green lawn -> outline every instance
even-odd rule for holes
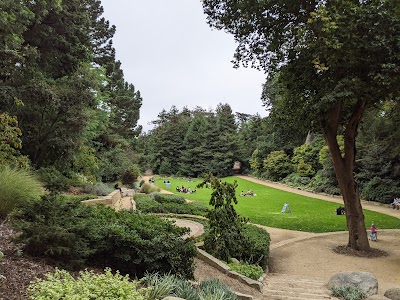
[[[238,185],[236,191],[238,203],[235,208],[240,215],[246,217],[253,223],[264,225],[272,227],[311,232],[329,232],[346,230],[346,221],[344,215],[340,216],[335,214],[336,210],[339,204],[317,199],[295,194],[261,185],[235,177],[228,177],[221,180],[228,182],[237,181]],[[202,179],[193,179],[189,183],[186,179],[166,178],[156,178],[155,184],[161,188],[166,189],[163,179],[171,181],[171,187],[166,190],[182,195],[186,198],[198,201],[204,204],[208,204],[210,198],[211,190],[206,188],[198,189],[195,194],[183,194],[175,191],[177,186],[181,186],[190,187],[192,191]],[[364,210],[367,228],[373,221],[381,229],[395,228],[400,230],[400,219],[389,216],[368,210]],[[253,197],[248,196],[244,197],[238,196],[242,190],[245,192],[251,188],[257,196]],[[285,203],[289,203],[292,211],[291,213],[281,213],[282,208]]]

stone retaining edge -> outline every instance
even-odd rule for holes
[[[231,269],[230,267],[211,255],[203,250],[198,248],[197,257],[206,263],[214,267],[218,270],[224,274],[241,282],[261,292],[263,291],[263,283],[252,279],[247,277],[232,270]]]

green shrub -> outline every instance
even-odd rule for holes
[[[149,289],[138,289],[138,282],[134,282],[130,281],[128,276],[122,277],[118,271],[113,275],[110,269],[105,269],[104,274],[96,274],[88,271],[80,272],[80,276],[76,279],[67,272],[62,270],[57,269],[54,274],[47,274],[45,279],[37,279],[28,287],[29,299],[34,300],[45,300],[62,299],[66,300],[85,299],[110,299],[133,300],[144,300],[148,299]]]
[[[237,296],[227,287],[216,279],[209,280],[201,282],[197,288],[193,287],[190,283],[176,276],[168,274],[161,275],[159,274],[150,274],[145,277],[144,280],[145,285],[149,287],[151,291],[149,299],[161,299],[167,296],[173,296],[188,300],[211,300],[215,299],[220,300],[236,300]]]
[[[398,197],[400,194],[400,183],[397,181],[389,179],[383,179],[378,177],[374,177],[374,178],[362,186],[361,193],[361,197],[364,199],[383,203],[388,204],[392,202],[394,198]]]
[[[199,299],[202,300],[237,300],[237,296],[228,288],[224,285],[217,279],[210,279],[212,280],[207,280],[200,283],[199,288]]]
[[[144,213],[164,213],[185,214],[200,215],[204,216],[208,212],[208,208],[203,205],[199,203],[188,203],[178,204],[173,202],[169,203],[168,202],[164,203],[160,203],[154,200],[153,196],[141,195],[135,195],[136,208],[140,211]]]
[[[84,263],[101,267],[109,266],[122,272],[142,276],[146,271],[165,273],[172,272],[188,278],[193,277],[193,265],[196,248],[192,239],[182,239],[183,234],[188,233],[188,229],[176,227],[172,222],[154,216],[124,211],[117,212],[102,205],[94,206],[86,206],[74,201],[63,201],[56,197],[45,196],[39,201],[22,205],[13,216],[14,227],[21,231],[18,241],[25,245],[24,250],[34,256],[50,257],[58,264],[69,268],[80,267]]]
[[[341,287],[336,287],[332,288],[332,295],[336,297],[340,297],[341,299],[348,300],[360,300],[366,298],[366,294],[360,289],[355,287],[349,286],[339,286]]]
[[[178,195],[168,194],[155,193],[154,195],[153,193],[153,199],[156,201],[160,203],[173,203],[182,204],[186,203],[185,198],[181,196]]]
[[[77,268],[82,266],[85,261],[95,250],[90,248],[89,240],[85,238],[89,230],[87,222],[91,216],[93,208],[83,205],[78,201],[68,201],[57,196],[45,195],[40,200],[28,202],[21,204],[18,210],[16,210],[12,216],[12,223],[17,230],[22,232],[16,240],[24,244],[24,251],[34,256],[43,256],[48,257],[58,262],[58,265],[67,268]]]
[[[257,264],[261,266],[262,269],[265,269],[268,264],[269,259],[269,255],[270,237],[269,233],[265,230],[256,226],[248,224],[244,226],[243,231],[246,241],[243,247],[243,252],[238,256],[233,256],[241,260],[253,264]]]
[[[139,187],[143,187],[141,186],[146,182],[142,179],[139,183]]]
[[[150,287],[149,298],[152,299],[162,299],[172,294],[173,291],[178,279],[174,275],[168,274],[161,275],[158,273],[151,273],[153,274],[147,273],[143,279],[143,281],[146,285]]]
[[[121,180],[123,185],[128,186],[126,187],[134,188],[136,180],[140,175],[140,168],[136,165],[132,165],[131,168],[130,168],[123,173]]]
[[[181,298],[187,300],[199,300],[199,297],[196,290],[189,282],[179,279],[178,279],[172,293],[173,296]]]
[[[93,194],[99,196],[105,196],[111,193],[114,189],[110,187],[106,184],[102,182],[98,182],[94,184],[87,184],[82,187],[82,191],[85,193],[89,194]]]
[[[326,170],[320,170],[314,178],[312,178],[308,187],[312,190],[318,193],[325,193],[331,195],[340,195],[340,191],[336,178],[334,178],[330,177],[325,174],[323,174],[329,172]]]
[[[92,199],[96,199],[97,197],[97,195],[88,194],[78,195],[72,195],[60,194],[62,195],[58,195],[59,199],[63,201],[73,201],[80,202],[86,200]]]
[[[300,187],[305,188],[310,182],[311,181],[309,177],[303,177],[296,173],[292,173],[282,180],[282,184],[283,183],[290,186],[296,187]]]
[[[293,167],[290,160],[289,156],[283,150],[275,151],[271,152],[263,162],[263,164],[267,177],[271,179],[276,181],[280,180],[284,178],[293,171]]]
[[[204,247],[207,252],[222,260],[227,261],[232,257],[237,257],[242,254],[245,238],[242,229],[247,220],[237,214],[233,204],[237,204],[235,190],[237,186],[237,182],[230,183],[221,181],[217,178],[213,177],[208,177],[196,187],[210,186],[213,191],[211,195],[210,204],[214,206],[207,214],[209,221],[209,231],[204,236]]]
[[[153,185],[146,183],[145,183],[141,186],[140,193],[151,194],[149,193],[159,192],[160,189]]]
[[[249,264],[245,262],[240,264],[230,263],[228,264],[231,269],[243,275],[255,280],[258,280],[264,272],[262,268],[259,265]]]
[[[13,210],[15,206],[25,201],[33,199],[38,199],[43,192],[43,190],[40,184],[32,174],[28,171],[22,169],[20,170],[15,169],[5,166],[0,168],[0,219],[4,218]]]
[[[65,191],[71,186],[73,185],[70,178],[69,178],[62,173],[54,167],[45,167],[47,168],[42,168],[37,171],[38,175],[40,179],[43,183],[45,188],[49,191],[53,193]]]

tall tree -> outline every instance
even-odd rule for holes
[[[241,63],[262,69],[268,73],[281,95],[279,104],[272,107],[277,114],[290,116],[290,122],[297,124],[306,124],[309,128],[319,126],[323,133],[329,148],[346,209],[346,217],[349,234],[348,247],[359,250],[370,250],[357,184],[353,176],[356,149],[355,145],[359,125],[366,110],[389,97],[398,101],[400,93],[400,2],[396,0],[332,1],[297,1],[275,0],[258,1],[250,0],[233,1],[227,0],[203,0],[203,6],[210,25],[233,34],[238,45],[235,55],[236,66]],[[343,131],[344,138],[344,154],[342,156],[336,136]],[[272,105],[277,98],[265,97],[265,104]]]

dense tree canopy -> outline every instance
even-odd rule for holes
[[[400,21],[400,3],[396,0],[336,1],[294,1],[276,0],[257,1],[203,0],[203,5],[210,25],[233,34],[239,45],[235,54],[236,64],[249,64],[268,72],[271,89],[267,93],[264,102],[272,107],[272,111],[277,115],[290,116],[290,122],[308,126],[321,128],[328,145],[345,204],[349,235],[349,246],[355,249],[368,250],[369,246],[357,186],[353,176],[355,156],[355,142],[359,125],[366,110],[386,99],[398,99],[400,92],[400,41],[399,37]],[[342,132],[344,136],[344,156],[340,151],[336,136]]]
[[[136,137],[140,134],[141,128],[137,126],[142,99],[139,93],[132,84],[125,81],[120,62],[115,60],[115,50],[111,42],[116,28],[102,17],[103,11],[100,0],[69,1],[55,0],[27,1],[6,1],[0,2],[0,113],[7,112],[18,119],[18,125],[22,132],[22,147],[19,151],[30,159],[34,168],[55,166],[65,174],[72,172],[82,172],[94,179],[109,178],[98,165],[99,158],[108,157],[111,162],[115,158],[107,153],[112,148],[122,149],[122,160],[130,161]],[[116,175],[112,170],[105,170],[113,179],[120,178],[122,170]],[[91,161],[93,168],[89,167],[83,161]],[[131,169],[133,161],[126,168]]]

